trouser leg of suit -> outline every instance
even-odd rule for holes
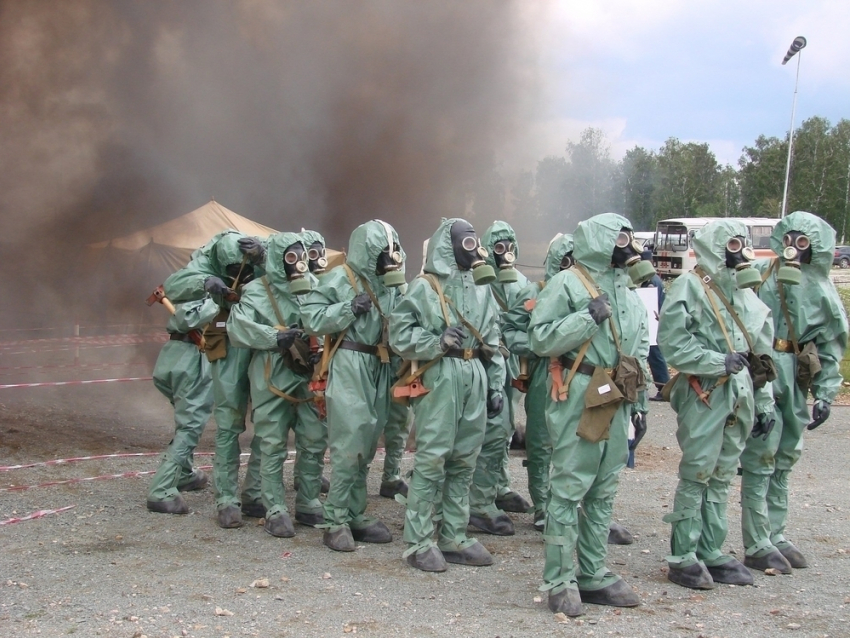
[[[497,495],[504,495],[513,491],[511,485],[511,477],[509,469],[510,455],[510,444],[516,429],[516,423],[515,418],[524,394],[519,391],[510,384],[510,378],[505,387],[504,411],[509,411],[507,425],[508,429],[502,453],[502,464],[498,481],[497,490]]]
[[[388,416],[383,432],[385,444],[385,454],[382,478],[382,482],[393,481],[401,478],[401,461],[409,433],[411,410],[405,405],[391,401],[388,411]]]
[[[536,514],[544,512],[548,501],[549,483],[549,471],[552,455],[552,445],[545,419],[545,405],[548,389],[548,369],[543,361],[538,361],[532,372],[525,403],[527,416],[525,437],[527,457],[528,488]]]
[[[287,442],[290,429],[294,426],[296,416],[295,405],[269,391],[265,385],[265,376],[252,380],[253,419],[255,438],[259,441],[260,455],[260,475],[261,497],[267,519],[288,511],[285,500],[285,491],[282,474],[284,463],[287,457]]]
[[[252,354],[252,350],[231,347],[228,340],[226,356],[211,363],[215,406],[213,412],[217,426],[215,446],[216,451],[213,463],[213,480],[216,493],[216,505],[218,509],[231,505],[240,505],[241,501],[237,494],[240,451],[239,435],[246,430],[245,420],[250,389],[248,370]],[[256,501],[260,501],[259,486],[259,441],[255,436],[251,443],[251,450],[243,493],[249,489],[249,496]]]
[[[306,402],[296,405],[297,421],[295,427],[295,443],[297,452],[295,469],[299,478],[299,486],[296,496],[296,511],[311,514],[323,512],[322,504],[319,499],[321,488],[321,481],[324,462],[324,455],[327,448],[327,425],[319,416],[314,403]],[[306,398],[309,394],[306,389],[306,384],[302,384],[302,392],[300,396]]]
[[[715,389],[710,396],[711,409],[699,400],[683,375],[674,387],[671,402],[677,413],[677,437],[682,454],[673,511],[662,519],[672,524],[670,566],[683,569],[700,561],[711,567],[727,563],[731,558],[721,552],[727,529],[726,512],[729,485],[736,474],[737,464],[747,436],[752,429],[754,408],[751,382],[745,372],[734,376],[724,385]]]
[[[504,408],[501,413],[494,417],[486,419],[486,426],[484,438],[476,463],[469,492],[469,502],[470,510],[473,514],[486,515],[493,517],[503,513],[494,503],[499,492],[500,486],[504,480],[503,467],[507,453],[506,445],[510,432],[510,397],[505,397]]]
[[[213,404],[212,383],[208,360],[193,344],[171,341],[164,345],[157,360],[153,374],[154,385],[171,403],[174,409],[175,433],[149,486],[147,501],[172,501],[178,494],[178,486],[192,476],[193,452],[212,413]]]
[[[469,516],[469,487],[479,450],[483,442],[486,423],[486,375],[480,362],[445,358],[423,374],[423,383],[431,392],[414,400],[413,405],[416,427],[416,449],[413,472],[410,480],[405,517],[404,539],[408,544],[406,555],[434,545],[434,516],[438,509],[442,511],[442,523],[438,544],[441,549],[456,551],[477,542],[466,535]]]

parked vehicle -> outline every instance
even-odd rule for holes
[[[834,257],[833,265],[845,269],[850,267],[850,246],[836,246]]]

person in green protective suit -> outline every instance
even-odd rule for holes
[[[774,328],[773,356],[778,373],[773,385],[776,407],[774,428],[766,432],[753,431],[740,458],[742,469],[742,523],[746,567],[762,570],[772,567],[781,573],[790,573],[791,568],[807,568],[807,559],[785,536],[788,508],[788,476],[801,455],[803,430],[809,420],[806,398],[810,388],[815,401],[809,429],[817,428],[829,416],[831,404],[841,385],[840,363],[847,345],[848,325],[843,306],[829,275],[835,248],[835,231],[822,219],[810,213],[798,211],[784,217],[775,227],[771,239],[771,247],[780,258],[756,261],[755,266],[764,276],[757,295],[771,309]],[[798,365],[804,373],[798,377]]]
[[[495,535],[511,535],[515,533],[513,522],[505,512],[527,512],[531,505],[510,487],[510,476],[507,469],[509,457],[509,444],[515,429],[514,420],[514,401],[518,402],[521,394],[510,382],[519,376],[519,356],[512,355],[506,359],[506,377],[504,385],[505,408],[493,418],[488,418],[484,442],[477,459],[470,492],[470,524],[480,530]],[[528,283],[527,278],[515,269],[514,264],[518,256],[518,246],[515,232],[507,222],[497,221],[485,231],[482,237],[482,245],[488,253],[485,262],[496,269],[498,276],[490,285],[501,314],[505,313]]]
[[[295,533],[286,505],[282,474],[289,432],[294,430],[296,451],[296,472],[299,478],[295,506],[295,521],[312,527],[323,522],[322,505],[319,499],[324,454],[327,447],[327,428],[319,416],[312,394],[307,388],[312,372],[310,341],[301,328],[300,295],[310,289],[316,280],[309,270],[307,253],[298,234],[278,233],[268,239],[264,276],[249,283],[243,289],[240,302],[232,307],[227,323],[227,331],[232,344],[237,347],[250,348],[254,351],[249,370],[252,417],[255,434],[260,440],[261,459],[260,474],[263,506],[266,510],[264,530],[275,537],[291,537]]]
[[[175,433],[150,484],[147,497],[147,509],[153,512],[176,514],[186,514],[191,511],[179,492],[202,489],[209,482],[204,472],[192,467],[193,452],[213,411],[212,382],[209,362],[192,339],[200,337],[200,329],[211,321],[218,312],[218,307],[208,295],[204,299],[177,304],[173,315],[168,320],[167,327],[170,337],[160,352],[153,373],[154,386],[171,402],[174,409]]]
[[[259,439],[254,436],[251,443],[251,453],[240,499],[237,494],[240,451],[238,437],[246,428],[245,420],[249,395],[248,369],[252,353],[245,348],[231,349],[225,323],[231,307],[238,299],[238,292],[242,285],[261,272],[265,249],[259,240],[234,230],[228,230],[218,234],[203,247],[194,252],[188,265],[170,276],[164,284],[165,295],[174,302],[197,300],[209,293],[219,307],[219,313],[203,332],[207,343],[206,355],[210,362],[213,382],[214,414],[217,425],[213,466],[213,482],[216,494],[217,522],[223,529],[242,526],[242,513],[260,517],[265,515],[260,493],[259,468],[260,464]]]
[[[730,484],[736,473],[738,460],[757,416],[757,423],[767,425],[773,417],[773,394],[769,381],[755,390],[748,352],[766,356],[772,352],[773,330],[771,312],[748,286],[759,281],[758,273],[751,268],[752,250],[745,245],[746,227],[738,221],[722,220],[711,222],[695,233],[692,244],[698,261],[695,270],[677,278],[669,289],[660,317],[658,342],[668,363],[680,373],[671,388],[670,402],[677,415],[677,438],[682,451],[673,511],[663,518],[672,525],[668,580],[695,589],[712,589],[716,582],[743,585],[753,583],[752,575],[741,563],[721,550],[728,531],[726,512]],[[726,303],[733,309],[747,333],[742,330]]]
[[[404,555],[410,565],[424,571],[445,572],[446,562],[483,567],[492,564],[492,557],[483,544],[465,534],[469,519],[469,491],[477,456],[484,440],[487,418],[496,417],[503,407],[505,374],[504,359],[499,350],[498,309],[489,286],[483,285],[495,278],[494,270],[483,261],[486,251],[482,248],[473,228],[466,220],[444,219],[428,244],[423,275],[415,279],[390,317],[390,344],[405,360],[418,363],[422,382],[429,392],[412,400],[416,426],[416,449],[406,505],[404,539],[408,545]],[[434,518],[440,515],[442,519],[436,544],[433,537],[435,529]]]
[[[332,474],[330,488],[324,507],[324,544],[336,551],[354,551],[356,542],[385,543],[393,539],[384,523],[366,515],[366,481],[370,464],[375,456],[378,440],[391,411],[391,387],[395,380],[395,370],[389,355],[387,322],[389,315],[402,296],[399,286],[404,285],[404,254],[395,231],[390,225],[379,220],[373,220],[359,226],[352,232],[346,264],[324,274],[316,287],[305,296],[301,309],[304,327],[311,335],[325,335],[324,349],[331,356],[325,393]]]
[[[534,526],[539,532],[544,530],[546,505],[548,501],[550,467],[552,452],[552,443],[545,420],[545,406],[549,391],[548,382],[549,375],[548,360],[537,356],[531,351],[528,341],[528,328],[532,311],[540,292],[555,274],[572,266],[573,239],[572,235],[557,234],[550,243],[544,263],[545,268],[544,281],[528,283],[513,302],[508,312],[502,314],[502,331],[505,344],[512,355],[519,358],[518,367],[522,372],[520,379],[527,389],[525,404],[527,417],[525,439],[527,458],[528,485],[534,508]]]
[[[546,401],[545,417],[553,445],[549,500],[544,531],[545,557],[542,591],[549,591],[549,609],[572,617],[583,614],[582,602],[628,607],[640,604],[637,596],[625,582],[606,567],[608,531],[620,473],[628,458],[628,423],[645,424],[646,394],[639,371],[649,349],[648,320],[645,309],[634,291],[627,267],[639,258],[640,248],[634,240],[629,220],[610,212],[580,222],[574,235],[574,266],[555,275],[539,294],[529,324],[529,346],[538,357],[555,358],[564,370],[552,369],[550,376],[552,399]],[[633,382],[626,387],[627,373],[622,373],[623,390],[628,390],[629,403],[605,371],[629,362],[634,373]],[[578,555],[578,571],[572,552]]]

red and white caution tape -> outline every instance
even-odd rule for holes
[[[154,342],[166,342],[170,336],[165,332],[155,332],[157,333],[131,335],[123,334],[88,337],[45,338],[41,339],[20,340],[0,342],[0,349],[13,347],[28,346],[34,347],[43,345],[58,344],[70,344],[83,346],[102,345],[131,345]]]
[[[153,378],[149,376],[147,377],[137,377],[123,378],[101,379],[74,381],[48,382],[30,383],[10,384],[0,385],[0,389],[21,388],[48,387],[52,387],[74,385],[96,384],[109,383],[139,381],[149,381]]]
[[[21,469],[26,469],[36,467],[53,466],[84,461],[110,459],[140,457],[158,456],[162,452],[148,452],[146,453],[122,453],[65,458],[25,464],[6,466],[0,466],[0,471],[7,471]],[[206,457],[207,456],[214,456],[215,452],[195,452],[194,456]],[[240,456],[249,456],[249,453],[241,453]],[[295,454],[291,450],[290,455]]]
[[[148,366],[151,364],[144,362],[115,362],[113,363],[68,364],[54,365],[24,366],[0,366],[0,374],[9,374],[3,371],[16,371],[66,369],[99,369],[112,367]]]
[[[65,507],[53,510],[39,510],[23,517],[14,517],[0,522],[0,526],[2,526],[40,518],[50,515],[58,514],[71,509],[77,505],[71,505]]]
[[[80,483],[85,482],[123,478],[135,478],[155,474],[155,471],[133,471],[123,473],[97,476],[95,477],[84,477],[55,481],[51,481],[39,484],[29,485],[13,485],[7,488],[0,488],[0,492],[6,492],[25,491],[30,489]]]

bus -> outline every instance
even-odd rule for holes
[[[776,256],[770,247],[770,237],[779,219],[763,218],[706,218],[677,218],[658,221],[653,241],[653,263],[659,275],[664,278],[672,278],[692,270],[696,264],[696,259],[692,244],[692,239],[696,231],[710,222],[722,219],[742,222],[748,229],[748,245],[752,246],[757,258]]]

